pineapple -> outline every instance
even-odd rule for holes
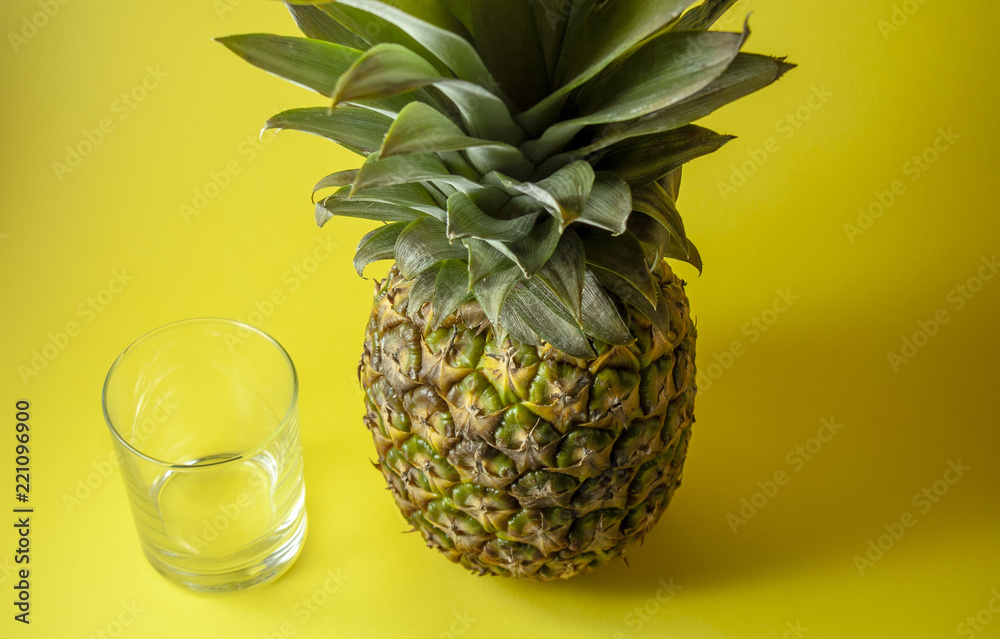
[[[325,96],[322,106],[285,111],[270,119],[264,128],[297,130],[325,137],[365,158],[360,168],[327,175],[313,189],[319,226],[340,215],[382,222],[362,239],[353,264],[360,275],[375,260],[395,260],[386,279],[377,284],[359,372],[366,399],[365,423],[375,442],[377,465],[404,516],[426,543],[475,573],[547,580],[584,574],[623,554],[655,525],[679,485],[694,418],[696,333],[685,292],[667,259],[703,266],[677,211],[682,164],[717,150],[730,139],[691,122],[775,81],[792,66],[782,59],[740,52],[748,34],[708,30],[736,0],[615,0],[342,0],[323,4],[287,4],[305,38],[253,34],[221,38],[224,45],[255,66]]]

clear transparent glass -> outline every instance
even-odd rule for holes
[[[103,394],[104,415],[110,428],[143,549],[150,563],[169,580],[200,591],[230,591],[258,586],[278,577],[296,560],[305,539],[307,524],[297,404],[298,383],[294,365],[284,348],[270,336],[248,325],[224,319],[192,319],[162,327],[137,340],[120,355],[108,373]]]

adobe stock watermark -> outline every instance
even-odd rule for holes
[[[817,430],[816,434],[787,452],[783,459],[790,469],[779,469],[769,478],[756,483],[757,490],[748,497],[742,497],[739,502],[739,507],[735,513],[727,513],[725,518],[735,536],[740,528],[746,525],[777,496],[780,489],[791,481],[791,477],[806,467],[807,463],[816,457],[823,449],[843,429],[843,425],[836,422],[834,417],[820,419],[821,425]]]
[[[286,639],[295,635],[297,631],[296,624],[304,625],[329,602],[331,597],[341,590],[344,583],[350,579],[350,575],[344,575],[341,569],[336,571],[331,569],[326,571],[324,582],[307,595],[298,600],[290,609],[290,614],[295,621],[285,621],[278,625],[275,630],[265,632],[260,635],[261,639]]]
[[[878,19],[877,26],[884,41],[888,41],[892,35],[900,31],[920,10],[930,0],[904,0],[901,2],[893,4],[889,17]]]
[[[443,631],[439,636],[439,639],[453,639],[465,635],[474,625],[479,619],[473,616],[467,609],[461,613],[457,612],[453,613],[453,619],[450,623],[447,630]]]
[[[659,579],[658,588],[653,595],[646,600],[642,605],[635,606],[633,610],[624,616],[623,621],[632,635],[638,634],[658,615],[662,612],[664,606],[672,600],[682,588],[680,585],[675,584],[673,578],[668,579]],[[624,639],[629,635],[622,631],[618,631],[613,635],[613,639]]]
[[[855,222],[848,222],[843,225],[849,243],[854,244],[857,238],[863,235],[908,192],[908,183],[916,183],[941,160],[942,156],[947,153],[962,136],[954,132],[952,127],[944,128],[937,129],[937,136],[932,143],[906,161],[901,168],[902,177],[893,180],[885,190],[877,189],[873,194],[873,199],[867,204],[857,208],[858,216]]]
[[[267,296],[253,301],[253,309],[246,314],[238,316],[237,321],[259,329],[282,306],[288,301],[288,294],[299,290],[311,277],[317,273],[321,265],[330,259],[340,245],[324,236],[317,239],[312,253],[291,266],[282,273],[281,278],[282,286],[273,288]],[[226,335],[225,340],[231,352],[244,343],[251,335],[250,331],[240,328],[235,335]]]
[[[747,151],[745,160],[732,166],[729,181],[718,180],[716,185],[723,202],[748,183],[749,179],[764,167],[772,156],[780,152],[782,145],[792,139],[829,101],[835,94],[827,89],[824,84],[812,87],[809,96],[793,111],[787,113],[775,123],[776,135],[765,139],[760,146]]]
[[[1000,271],[1000,263],[995,255],[989,258],[981,258],[981,264],[975,274],[949,291],[945,297],[946,306],[940,308],[928,319],[917,320],[917,331],[900,338],[900,347],[898,351],[890,351],[887,356],[890,367],[897,373],[917,356],[921,350],[929,344],[932,338],[938,335],[944,326],[953,320],[952,312],[961,312],[967,305]]]
[[[59,13],[63,7],[69,4],[73,0],[37,0],[36,4],[39,9],[28,15],[23,15],[16,31],[8,31],[8,40],[15,54],[19,53],[23,47],[36,37]]]
[[[557,0],[553,1],[540,3],[539,7],[543,12],[549,27],[554,28],[569,17],[576,5],[581,4],[584,0]]]
[[[910,511],[905,511],[898,519],[883,525],[884,534],[868,539],[864,554],[855,554],[852,560],[861,577],[898,544],[898,542],[918,523],[917,515]],[[911,503],[920,516],[927,515],[971,469],[960,460],[947,461],[948,468],[940,479],[939,479],[912,496]]]
[[[145,610],[133,599],[131,602],[122,602],[119,611],[113,620],[89,635],[88,639],[115,639],[122,636],[126,629],[134,623]]]
[[[250,489],[241,492],[231,501],[219,505],[211,516],[202,520],[199,524],[201,528],[198,534],[187,538],[185,542],[193,549],[198,552],[209,549],[233,524],[237,523],[243,514],[259,502],[259,498],[266,493],[268,487],[260,476],[253,475],[248,479],[247,484]]]
[[[275,135],[270,135],[258,137],[250,135],[236,147],[236,157],[227,161],[221,168],[209,172],[204,182],[192,190],[192,196],[190,200],[179,204],[179,211],[184,222],[189,224],[210,206],[232,183],[235,178],[242,174],[245,168],[250,165],[267,146],[273,142]]]
[[[753,317],[742,325],[741,334],[746,337],[746,341],[740,340],[733,341],[727,350],[714,353],[712,357],[713,361],[706,366],[700,366],[696,378],[697,387],[700,392],[705,392],[715,384],[747,351],[747,346],[756,343],[772,327],[776,324],[780,316],[787,312],[796,302],[800,300],[800,296],[792,293],[790,289],[776,290],[776,296],[771,305],[758,315]]]
[[[994,588],[990,593],[991,597],[982,608],[973,615],[968,616],[956,626],[956,634],[962,637],[968,637],[972,639],[985,630],[994,620],[998,616],[1000,616],[1000,590]]]
[[[213,0],[212,6],[219,20],[222,21],[230,14],[234,12],[237,8],[243,4],[244,0]]]
[[[713,30],[724,31],[732,31],[737,32],[741,31],[748,15],[752,13],[755,9],[754,2],[750,0],[737,0],[716,22],[712,27]]]
[[[7,556],[0,560],[0,584],[4,583],[10,576],[17,576],[19,568],[15,566],[15,563]]]
[[[72,491],[63,493],[60,500],[70,515],[101,488],[120,466],[120,461],[115,448],[108,457],[91,463],[93,471],[81,477],[77,478]],[[134,446],[139,447],[156,431],[158,427],[168,421],[177,409],[177,405],[172,402],[172,395],[167,395],[148,410],[135,427],[135,436],[132,441]]]
[[[104,144],[109,136],[117,131],[120,123],[128,119],[151,94],[162,86],[163,80],[170,76],[157,65],[146,65],[144,76],[140,81],[114,99],[109,106],[110,114],[100,119],[93,128],[86,127],[81,132],[80,138],[76,142],[66,145],[64,155],[61,159],[52,161],[51,166],[57,181],[61,183],[78,168]]]
[[[48,340],[43,346],[32,349],[30,361],[18,365],[17,371],[26,387],[32,378],[36,377],[69,346],[72,340],[82,335],[83,327],[90,324],[109,306],[118,298],[135,278],[124,268],[112,270],[108,284],[78,304],[76,308],[76,313],[82,324],[75,320],[69,321],[54,333],[50,331],[47,335]]]
[[[809,632],[809,628],[803,626],[801,620],[797,620],[794,622],[788,621],[785,625],[785,630],[782,635],[782,639],[798,639],[806,636]]]

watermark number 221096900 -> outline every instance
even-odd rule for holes
[[[34,510],[28,506],[30,499],[30,472],[31,468],[30,439],[30,403],[26,400],[19,400],[15,403],[16,415],[14,455],[15,467],[15,506],[13,510],[16,534],[16,547],[14,551],[14,561],[16,568],[14,591],[15,620],[26,624],[30,623],[30,554],[31,514]]]

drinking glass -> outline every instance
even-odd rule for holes
[[[199,591],[232,591],[260,585],[279,576],[293,563],[302,548],[307,527],[297,405],[298,382],[293,362],[282,346],[264,332],[235,321],[209,318],[181,321],[152,331],[129,346],[112,365],[103,389],[103,409],[112,437],[143,550],[152,566],[171,581]]]

